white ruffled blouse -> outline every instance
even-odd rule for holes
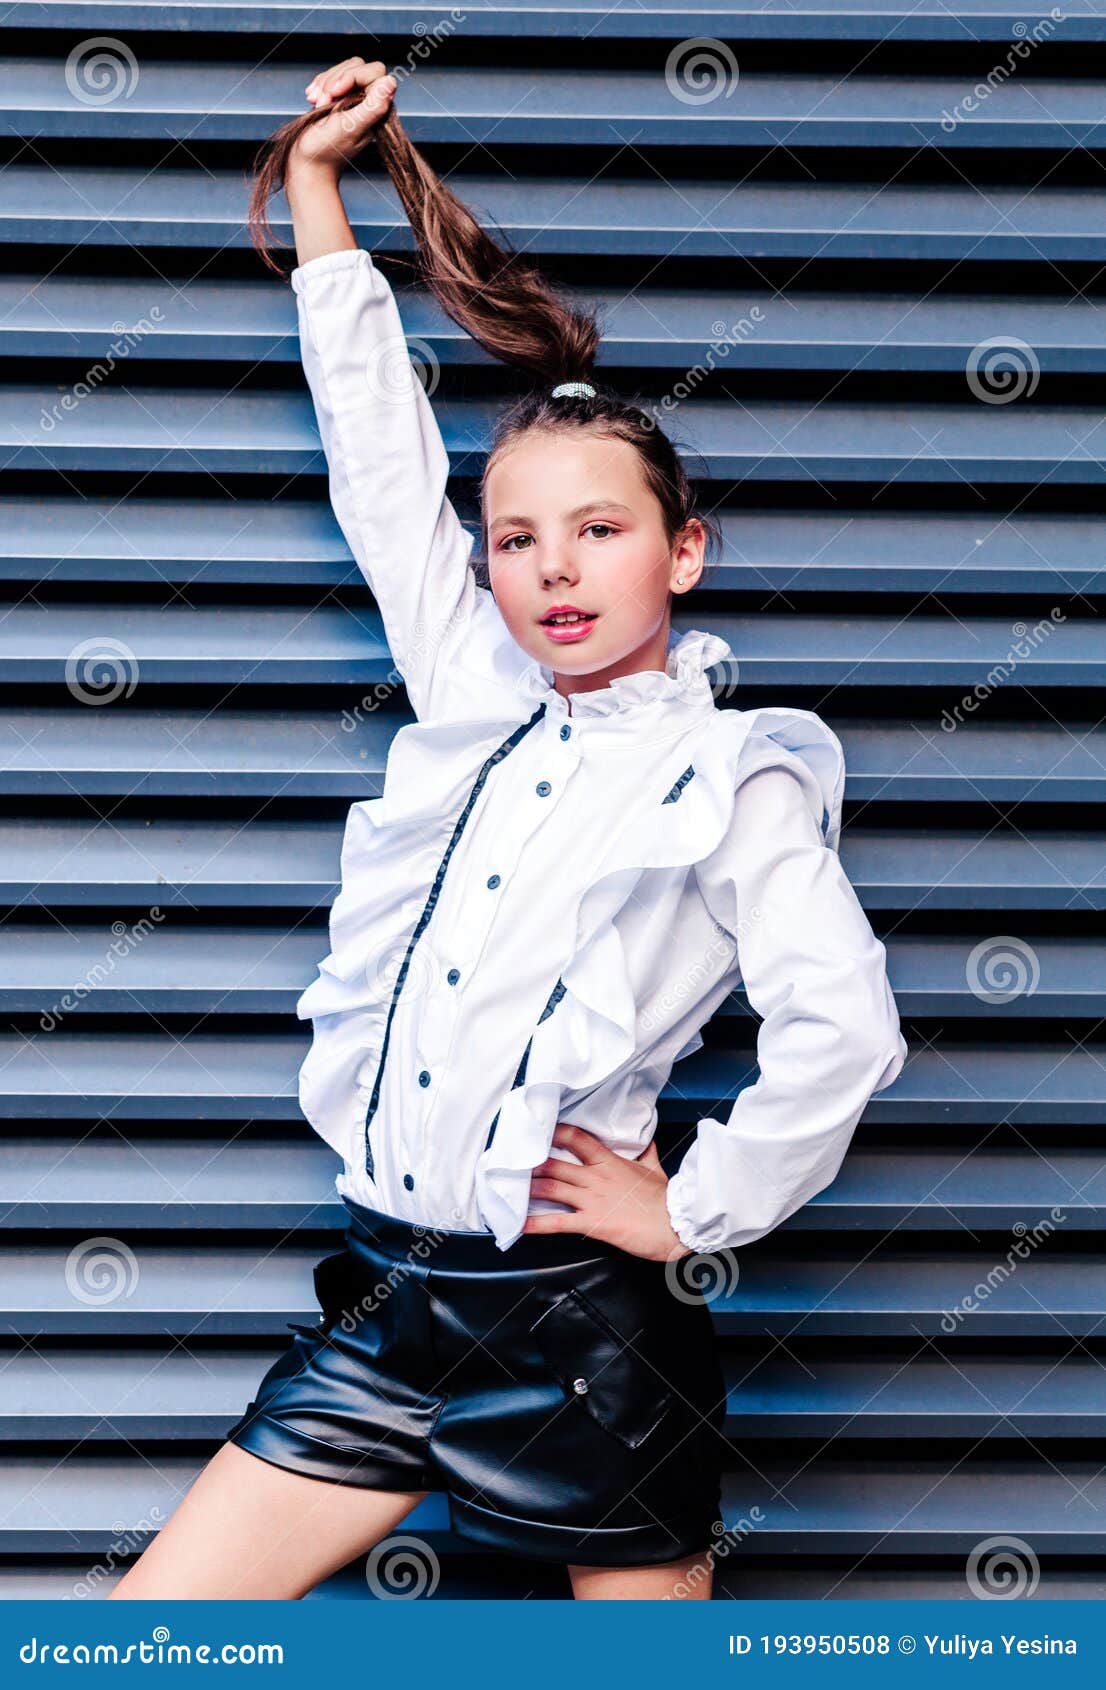
[[[342,842],[340,891],[330,911],[330,950],[296,1006],[314,1032],[300,1075],[300,1103],[309,1122],[344,1160],[335,1186],[354,1200],[428,1226],[491,1231],[504,1251],[519,1236],[527,1213],[570,1209],[530,1193],[531,1170],[550,1155],[575,1158],[550,1140],[558,1120],[582,1125],[619,1154],[636,1159],[655,1135],[658,1096],[679,1059],[702,1046],[701,1026],[739,983],[758,1016],[758,1074],[720,1117],[702,1117],[666,1192],[675,1233],[697,1252],[747,1244],[767,1233],[833,1180],[867,1100],[900,1073],[906,1053],[884,955],[837,856],[845,766],[839,740],[815,713],[795,708],[718,709],[708,669],[734,656],[725,640],[701,630],[671,631],[665,671],[647,670],[562,698],[552,671],[520,648],[469,565],[472,543],[446,496],[448,459],[425,392],[412,372],[394,294],[364,249],[323,254],[294,270],[303,361],[326,454],[334,512],[379,606],[388,643],[417,719],[393,735],[382,797],[352,804]]]

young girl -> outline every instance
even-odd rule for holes
[[[674,447],[642,411],[596,383],[597,324],[486,236],[408,142],[390,108],[396,82],[356,56],[317,76],[305,91],[314,108],[274,136],[251,211],[256,236],[269,192],[283,180],[295,227],[301,351],[328,462],[334,510],[373,594],[417,720],[393,736],[383,797],[350,807],[327,954],[297,1007],[315,1035],[299,1079],[303,1113],[344,1162],[336,1184],[349,1213],[343,1247],[315,1269],[321,1322],[296,1334],[177,1511],[114,1594],[131,1597],[297,1597],[387,1535],[429,1490],[446,1492],[453,1531],[479,1545],[566,1564],[576,1597],[707,1596],[719,1512],[725,1394],[708,1307],[677,1265],[692,1253],[728,1251],[762,1237],[834,1179],[866,1101],[900,1072],[906,1053],[884,957],[837,856],[844,771],[840,742],[815,713],[792,708],[717,709],[707,669],[732,653],[717,635],[671,629],[671,610],[701,579],[709,533]],[[529,373],[532,389],[498,424],[482,485],[487,587],[470,567],[471,542],[446,497],[448,459],[425,392],[413,375],[390,285],[355,241],[338,192],[341,171],[373,134],[414,227],[427,280],[444,309],[492,353]],[[653,1144],[659,1090],[739,979],[759,1016],[759,1076],[722,1119],[702,1118],[673,1178],[666,1178]]]

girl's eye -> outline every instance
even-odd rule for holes
[[[532,542],[532,536],[525,534],[518,534],[509,536],[500,543],[500,550],[511,550],[516,549],[513,544],[514,541]]]
[[[612,525],[601,522],[594,522],[586,526],[585,533],[595,533],[600,530],[598,537],[602,538],[615,532]]]

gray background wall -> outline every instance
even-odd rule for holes
[[[1067,3],[1063,23],[1004,4],[728,5],[465,7],[15,3],[4,10],[0,438],[0,672],[2,1107],[0,1594],[100,1595],[181,1494],[311,1302],[311,1266],[334,1242],[333,1158],[298,1115],[295,1078],[306,1040],[292,1007],[321,953],[347,805],[379,792],[389,738],[407,717],[374,607],[332,519],[288,289],[264,273],[243,232],[246,175],[256,144],[302,105],[310,73],[355,51],[404,68],[399,110],[455,186],[561,277],[608,305],[607,373],[670,409],[726,522],[727,556],[683,623],[720,629],[741,658],[733,708],[771,700],[816,708],[841,735],[849,761],[843,858],[887,950],[912,1054],[901,1079],[871,1103],[837,1184],[741,1259],[741,1278],[713,1303],[731,1389],[726,1520],[761,1519],[717,1564],[719,1595],[976,1595],[999,1575],[988,1539],[1012,1535],[1014,1576],[1043,1595],[1102,1596],[1105,1123],[1102,567],[1106,25],[1101,6]],[[404,311],[468,500],[491,407],[512,385],[415,294]],[[696,1121],[752,1077],[756,1024],[737,998],[663,1093],[661,1148],[671,1169]],[[568,1594],[558,1569],[493,1561],[449,1539],[436,1497],[407,1522],[442,1558],[438,1595]],[[368,153],[347,195],[357,232],[403,283],[410,239]],[[335,1586],[370,1595],[358,1567]]]

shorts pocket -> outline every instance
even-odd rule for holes
[[[647,1361],[633,1348],[636,1338],[625,1339],[598,1308],[575,1287],[553,1302],[532,1325],[531,1331],[562,1385],[605,1429],[630,1448],[637,1448],[652,1433],[672,1402],[672,1393]]]
[[[352,1270],[354,1266],[348,1248],[343,1249],[322,1259],[313,1270],[314,1289],[322,1314],[319,1325],[328,1327],[343,1317],[356,1318],[356,1292]]]

